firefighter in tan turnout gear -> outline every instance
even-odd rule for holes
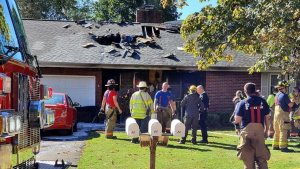
[[[276,94],[275,99],[275,108],[274,119],[274,123],[273,125],[275,130],[273,143],[272,144],[273,150],[281,150],[281,152],[294,152],[294,150],[288,149],[288,142],[287,135],[289,130],[291,130],[291,122],[289,116],[289,108],[293,107],[294,103],[294,99],[290,100],[287,94],[286,93],[288,89],[289,85],[284,79],[283,81],[279,81],[278,85],[274,87],[278,88],[279,92]]]
[[[278,92],[278,89],[274,87],[272,87],[272,91],[273,93],[268,96],[267,101],[267,102],[269,106],[271,111],[270,112],[270,123],[269,132],[268,136],[271,138],[273,138],[274,133],[274,129],[273,124],[274,119],[275,103],[275,97]]]
[[[298,134],[299,133],[300,125],[300,109],[297,109],[293,115],[292,117],[294,121],[294,124],[295,128],[299,129],[298,130]],[[297,147],[300,147],[300,144],[298,144]]]
[[[298,130],[297,126],[296,128],[293,120],[293,116],[295,112],[298,108],[300,104],[300,100],[299,89],[298,87],[294,87],[292,91],[293,92],[289,94],[289,98],[291,99],[293,98],[295,102],[294,103],[293,107],[291,107],[290,117],[292,128],[290,132],[290,136],[293,137],[299,136],[298,135]]]
[[[153,102],[151,96],[146,92],[147,86],[146,82],[142,81],[136,86],[140,89],[131,96],[130,103],[130,109],[131,115],[136,121],[139,126],[140,130],[141,133],[145,133],[148,132],[148,125],[150,118],[151,114],[154,113],[153,104]],[[138,138],[132,138],[131,143],[139,143]]]
[[[269,107],[265,100],[260,97],[254,95],[255,93],[255,83],[246,83],[244,87],[245,92],[248,97],[240,102],[235,116],[235,123],[240,123],[241,121],[241,126],[240,143],[237,147],[238,152],[237,155],[241,161],[243,160],[245,169],[254,169],[256,163],[260,169],[267,169],[268,167],[267,162],[270,158],[270,152],[265,144],[265,139],[268,135],[269,124],[270,120],[269,110],[270,111]]]
[[[116,107],[121,115],[122,111],[123,110],[121,110],[117,100],[117,94],[115,90],[115,86],[119,84],[115,84],[115,80],[114,79],[110,79],[105,86],[107,86],[107,89],[105,93],[104,94],[101,109],[101,111],[103,111],[105,105],[105,114],[108,121],[107,122],[105,128],[105,137],[108,139],[115,139],[118,137],[114,136],[113,137],[113,132],[117,118]]]

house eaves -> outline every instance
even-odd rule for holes
[[[74,68],[86,68],[105,69],[125,69],[152,70],[182,70],[199,71],[196,66],[184,66],[178,67],[180,66],[175,67],[165,66],[166,65],[159,66],[155,66],[149,65],[151,66],[139,65],[119,65],[117,66],[113,64],[104,64],[84,63],[75,63],[55,62],[38,62],[40,63],[40,67],[55,67]],[[212,66],[208,68],[204,71],[218,71],[243,72],[247,72],[247,71],[249,67],[228,67]],[[270,69],[272,70],[262,71],[263,72],[277,72],[280,70],[278,69]]]

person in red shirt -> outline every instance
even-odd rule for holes
[[[115,90],[115,86],[119,84],[116,84],[114,79],[110,79],[105,86],[107,86],[107,89],[105,93],[104,94],[101,109],[101,111],[104,111],[104,106],[105,108],[105,113],[107,120],[107,122],[105,128],[105,137],[108,139],[115,139],[118,137],[114,136],[113,137],[113,132],[115,125],[116,119],[117,121],[117,115],[116,110],[117,108],[121,115],[122,111],[123,110],[121,110],[117,100],[117,94]]]

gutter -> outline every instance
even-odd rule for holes
[[[84,68],[105,69],[126,69],[155,70],[180,70],[199,71],[196,66],[180,66],[160,65],[135,65],[115,64],[103,64],[83,63],[76,63],[56,62],[45,62],[39,61],[40,67],[46,68],[47,67],[52,67],[73,68]],[[249,67],[226,67],[216,66],[212,66],[208,68],[204,71],[219,71],[244,72],[248,72]],[[260,72],[274,72],[278,73],[282,69],[276,68]]]

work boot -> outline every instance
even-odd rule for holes
[[[177,143],[181,144],[185,144],[186,140],[184,139],[182,139]]]
[[[207,144],[209,142],[206,140],[202,140],[197,143]]]
[[[286,148],[282,148],[281,151],[282,152],[294,152],[294,150]]]
[[[115,136],[107,137],[106,135],[106,139],[117,139],[117,137]]]
[[[273,147],[273,150],[280,150],[280,148],[278,147]]]
[[[131,141],[131,143],[137,144],[139,142],[138,139],[139,138],[132,138]]]

